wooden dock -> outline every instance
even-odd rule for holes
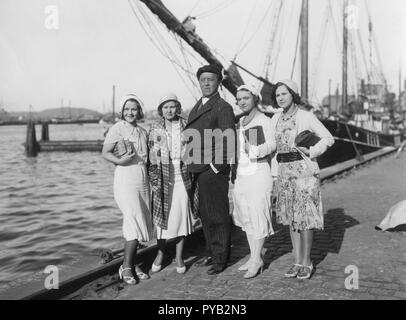
[[[25,154],[29,157],[33,157],[37,156],[38,152],[51,152],[55,151],[70,152],[80,152],[84,151],[101,152],[103,147],[103,140],[53,140],[53,141],[49,139],[49,123],[42,123],[41,140],[37,142],[35,127],[35,123],[30,121],[27,125],[26,141],[25,146]]]
[[[68,140],[70,141],[62,140],[56,140],[52,141],[39,141],[39,147],[41,152],[46,152],[59,151],[70,152],[93,151],[101,152],[103,145],[103,140]]]
[[[65,266],[60,275],[60,284],[58,290],[49,290],[44,288],[44,282],[47,275],[38,276],[28,282],[8,289],[7,291],[0,293],[0,299],[71,299],[73,295],[77,295],[77,292],[93,281],[116,274],[118,268],[123,262],[122,250],[117,251],[109,262],[102,264],[101,259],[94,256],[83,256],[73,265]],[[366,156],[364,160],[360,162],[354,159],[321,170],[320,174],[322,182],[332,180],[341,175],[345,172],[366,164],[374,160],[394,154],[399,149],[392,147],[386,147],[382,149]],[[141,261],[151,260],[155,254],[157,247],[155,239],[147,243],[145,248],[138,250],[138,256]],[[201,228],[199,228],[188,238],[188,243],[197,243],[196,237],[200,243],[203,236]],[[114,283],[118,283],[116,278],[109,282],[104,286],[109,287]],[[168,245],[173,246],[172,242],[168,240]],[[96,290],[102,289],[103,286]]]

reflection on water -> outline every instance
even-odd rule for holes
[[[113,198],[113,180],[114,166],[103,160],[99,152],[85,152],[71,153],[63,152],[39,153],[37,158],[28,158],[24,156],[25,126],[0,126],[0,144],[2,148],[0,155],[0,287],[9,282],[30,275],[34,272],[43,271],[46,266],[52,264],[56,265],[69,263],[79,256],[89,254],[96,248],[122,248],[121,222],[122,217]],[[103,139],[103,128],[97,124],[88,124],[84,125],[49,125],[50,140],[64,140]],[[41,125],[36,125],[37,139],[41,133]]]

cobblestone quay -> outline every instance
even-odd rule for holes
[[[231,258],[229,266],[223,273],[213,276],[206,275],[206,267],[198,267],[193,264],[202,255],[204,246],[203,237],[188,243],[185,249],[185,261],[189,271],[182,275],[176,273],[173,252],[162,271],[152,275],[150,279],[133,286],[120,285],[97,294],[88,296],[89,299],[216,299],[327,299],[406,299],[406,236],[404,232],[384,232],[375,230],[375,226],[383,219],[391,206],[406,198],[406,153],[404,152],[397,158],[392,154],[354,170],[340,178],[324,183],[322,192],[325,217],[325,231],[315,232],[314,243],[311,256],[316,269],[311,280],[285,279],[283,274],[293,262],[288,228],[276,225],[276,233],[268,238],[265,244],[264,255],[266,266],[263,273],[252,279],[247,280],[243,278],[243,272],[238,272],[237,268],[248,259],[249,250],[245,234],[237,227],[233,228]],[[153,258],[142,267],[149,269]]]

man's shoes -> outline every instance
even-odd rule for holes
[[[207,257],[207,256],[201,259],[197,261],[196,261],[195,265],[199,267],[209,266],[213,264],[213,261],[211,257]]]
[[[208,275],[213,275],[221,273],[225,268],[225,266],[214,264],[207,272]]]

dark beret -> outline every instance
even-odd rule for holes
[[[199,79],[201,74],[205,72],[213,73],[217,75],[218,75],[219,81],[223,80],[222,79],[222,72],[221,68],[215,65],[207,65],[200,67],[197,72],[197,78]]]

